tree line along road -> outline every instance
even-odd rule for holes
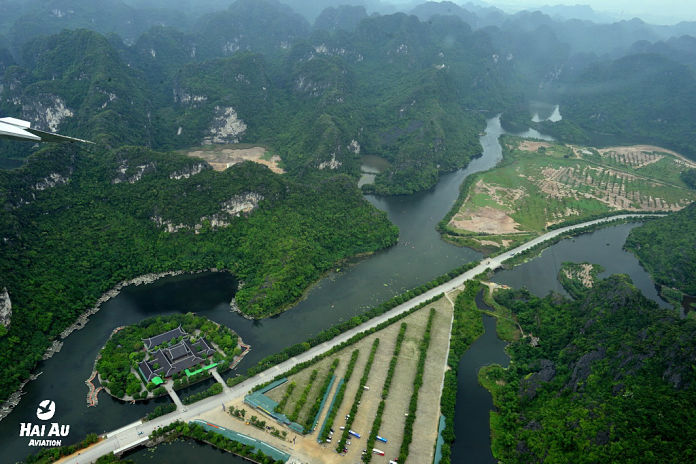
[[[134,422],[114,431],[106,433],[102,441],[59,462],[73,464],[82,464],[94,462],[100,457],[111,452],[118,452],[132,448],[147,441],[149,434],[154,430],[177,420],[187,422],[212,409],[221,408],[223,403],[227,403],[241,398],[250,390],[303,362],[308,361],[342,343],[359,333],[370,329],[438,295],[452,291],[486,270],[499,268],[504,261],[541,243],[573,230],[617,220],[656,216],[661,214],[625,214],[603,218],[565,227],[550,231],[517,247],[492,258],[485,259],[475,267],[452,279],[368,321],[333,338],[248,379],[233,387],[224,389],[222,393],[203,400],[147,422]]]

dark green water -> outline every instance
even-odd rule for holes
[[[509,359],[504,350],[506,343],[497,338],[496,331],[496,322],[494,317],[484,315],[483,320],[485,333],[476,340],[462,357],[458,366],[458,381],[457,402],[455,414],[455,431],[457,439],[452,448],[451,463],[495,463],[490,447],[489,412],[493,408],[491,395],[478,382],[478,371],[482,366],[495,363],[504,366],[508,365]],[[477,306],[482,309],[492,309],[483,302],[480,292],[476,299]]]
[[[237,456],[219,450],[210,446],[198,443],[192,440],[178,440],[174,442],[160,445],[154,449],[139,450],[125,457],[134,461],[138,464],[158,464],[178,462],[192,462],[210,464],[249,464],[249,461]]]
[[[268,355],[306,339],[324,329],[362,312],[392,296],[419,285],[460,265],[480,258],[480,254],[468,249],[455,247],[442,241],[434,228],[456,200],[459,187],[468,174],[492,168],[502,157],[498,137],[502,132],[498,118],[488,121],[487,133],[481,140],[484,147],[484,155],[472,161],[467,169],[443,176],[434,189],[414,195],[389,198],[367,197],[368,201],[388,213],[390,220],[400,228],[399,244],[328,275],[314,286],[306,298],[290,310],[278,316],[260,321],[249,321],[230,311],[229,306],[236,284],[233,276],[224,274],[204,274],[167,278],[146,286],[126,288],[120,295],[106,303],[83,330],[75,332],[67,338],[61,352],[39,366],[36,372],[44,372],[37,380],[29,383],[18,407],[0,423],[0,447],[3,452],[1,462],[13,462],[36,450],[27,446],[29,439],[19,437],[20,422],[37,422],[35,413],[38,403],[45,398],[56,401],[56,413],[52,421],[70,425],[70,435],[64,439],[63,445],[78,441],[88,433],[113,430],[141,418],[161,402],[170,402],[167,398],[142,404],[124,404],[101,393],[98,407],[88,408],[85,401],[87,390],[84,380],[89,376],[97,353],[115,327],[134,323],[144,318],[160,314],[193,311],[230,327],[252,346],[252,350],[238,369],[242,370]],[[581,254],[605,245],[602,238],[578,242],[575,249]],[[161,462],[198,462],[198,454],[182,451]],[[538,276],[519,270],[521,282],[534,283]],[[617,259],[627,253],[618,248],[601,249]],[[473,423],[487,431],[487,421]],[[487,405],[481,404],[482,411],[490,410],[490,396]],[[490,362],[492,358],[481,359],[482,365]]]

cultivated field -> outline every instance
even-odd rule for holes
[[[265,394],[277,402],[281,402],[291,384],[295,384],[283,409],[284,414],[289,415],[294,411],[315,369],[317,373],[306,402],[299,411],[298,422],[302,423],[317,398],[322,383],[333,361],[338,358],[339,364],[335,372],[337,379],[330,391],[315,431],[304,436],[289,431],[285,440],[273,436],[221,411],[210,412],[203,419],[252,435],[289,452],[304,462],[315,463],[359,463],[369,435],[382,395],[382,390],[402,322],[407,324],[378,434],[388,439],[388,443],[377,441],[373,446],[386,452],[385,456],[373,455],[372,462],[381,464],[397,458],[403,437],[405,420],[411,398],[419,354],[419,349],[431,308],[435,309],[422,387],[420,391],[408,462],[432,462],[440,413],[439,404],[447,353],[448,339],[453,309],[446,297],[334,354],[288,377],[286,383]],[[379,338],[379,344],[366,384],[369,390],[364,390],[351,429],[361,434],[361,439],[351,437],[345,454],[336,453],[336,446],[341,436],[340,427],[346,425],[346,416],[352,407],[356,393],[362,387],[360,383],[375,338]],[[344,376],[352,354],[357,348],[359,355],[333,423],[334,434],[330,443],[318,443],[317,439],[340,379]],[[246,409],[246,418],[255,415],[276,428],[284,428],[260,411],[253,410],[247,405],[237,402],[234,407]]]
[[[460,244],[490,251],[511,247],[543,232],[550,226],[620,211],[666,212],[679,210],[696,199],[696,193],[685,185],[680,178],[680,172],[694,164],[673,152],[650,146],[618,147],[600,149],[526,140],[515,137],[503,137],[504,161],[497,168],[475,175],[462,195],[466,197],[447,225],[447,238]]]

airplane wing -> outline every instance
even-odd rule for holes
[[[40,140],[44,142],[78,142],[90,144],[94,144],[95,143],[87,140],[62,135],[54,133],[47,132],[35,129],[30,128],[25,130],[35,136],[40,137]]]
[[[7,138],[15,140],[26,140],[38,142],[77,142],[93,144],[94,142],[53,133],[31,128],[31,123],[19,119],[9,118],[0,118],[0,138]]]
[[[2,118],[0,121],[0,137],[4,138],[8,138],[16,140],[30,140],[40,142],[41,138],[38,136],[33,134],[26,131],[26,127],[24,127],[14,124],[7,122],[14,118]]]

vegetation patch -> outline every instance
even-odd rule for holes
[[[156,418],[167,414],[176,410],[177,408],[176,404],[172,403],[168,403],[170,404],[159,405],[145,417],[145,421],[149,421]]]
[[[333,360],[333,361],[327,373],[326,373],[324,381],[321,387],[318,391],[316,398],[312,406],[306,416],[305,423],[305,430],[313,430],[317,419],[320,412],[320,408],[324,401],[332,382],[335,377],[334,373],[339,363],[339,359],[337,358]]]
[[[687,295],[696,295],[696,236],[694,232],[696,228],[696,204],[693,204],[683,210],[663,218],[656,219],[632,230],[626,241],[625,247],[636,255],[645,269],[650,273],[656,283],[667,288],[673,288]]]
[[[161,392],[159,385],[167,378],[174,379],[177,388],[194,383],[210,376],[207,370],[219,363],[223,365],[230,365],[242,351],[240,338],[230,329],[205,318],[189,313],[147,319],[136,325],[124,327],[114,332],[100,353],[96,366],[102,385],[112,395],[121,398],[143,399],[154,396],[154,390]]]
[[[240,442],[229,438],[222,434],[207,430],[200,424],[193,422],[185,423],[177,421],[155,430],[150,434],[150,438],[154,440],[164,437],[168,439],[174,439],[178,437],[183,437],[193,439],[245,458],[254,462],[265,464],[280,464],[285,463],[287,459],[276,459],[266,454],[257,446]]]
[[[94,433],[90,433],[81,441],[73,445],[49,448],[44,448],[37,453],[29,456],[24,460],[24,463],[29,464],[50,464],[66,456],[69,456],[100,441],[100,438]]]
[[[349,413],[346,422],[341,438],[336,446],[336,450],[338,453],[342,453],[345,447],[346,442],[349,436],[350,429],[357,413],[359,404],[365,390],[377,349],[379,345],[379,338],[376,338],[373,343],[372,347],[359,384]]]
[[[490,253],[498,252],[512,247],[550,229],[619,212],[662,212],[677,211],[696,199],[696,195],[678,174],[688,168],[682,159],[668,150],[651,152],[645,147],[622,147],[604,150],[553,143],[537,143],[506,135],[502,140],[504,159],[500,165],[492,170],[474,175],[460,194],[460,199],[439,229],[449,241]]]
[[[409,454],[409,449],[412,439],[413,427],[416,417],[416,412],[418,404],[418,397],[420,389],[423,383],[423,376],[428,349],[430,345],[430,335],[432,324],[436,311],[432,307],[429,314],[428,322],[423,335],[420,345],[419,355],[417,369],[414,381],[413,391],[409,405],[408,415],[406,419],[403,436],[398,459],[399,462],[406,462]]]
[[[278,404],[275,410],[280,413],[282,413],[287,403],[290,396],[293,392],[296,387],[296,384],[293,380],[288,386],[281,400]]]
[[[319,440],[322,444],[328,437],[337,413],[343,399],[347,385],[351,378],[359,355],[359,350],[355,349],[353,352],[344,376],[344,381],[337,391],[327,415],[325,422],[319,435]]]
[[[568,293],[574,298],[582,297],[587,290],[593,287],[598,275],[605,270],[602,266],[585,262],[581,263],[564,262],[559,270],[558,279]]]
[[[182,399],[182,404],[188,405],[206,398],[219,394],[223,391],[223,386],[219,383],[215,383],[209,387],[209,388],[202,392],[187,396]]]
[[[525,332],[534,332],[541,341],[534,347],[524,338],[511,343],[507,350],[511,358],[509,367],[492,366],[480,373],[480,382],[491,391],[496,409],[491,418],[493,456],[501,462],[518,463],[545,460],[563,462],[606,462],[621,461],[682,462],[684,457],[694,453],[695,421],[692,412],[696,404],[693,392],[696,385],[693,363],[696,358],[696,325],[694,320],[680,318],[674,310],[660,308],[641,294],[626,276],[616,275],[597,282],[577,300],[560,299],[556,296],[536,297],[523,290],[498,291],[494,297],[516,315]]]
[[[402,323],[397,338],[394,350],[382,390],[382,397],[376,413],[370,433],[367,442],[366,449],[372,450],[379,432],[386,403],[399,355],[407,327],[406,323]],[[362,458],[363,462],[368,463],[372,460],[373,453],[367,451]]]
[[[309,394],[312,388],[313,384],[316,379],[318,375],[318,370],[314,369],[311,374],[309,379],[300,397],[295,404],[292,413],[287,417],[293,422],[297,422],[300,412],[307,400]]]

